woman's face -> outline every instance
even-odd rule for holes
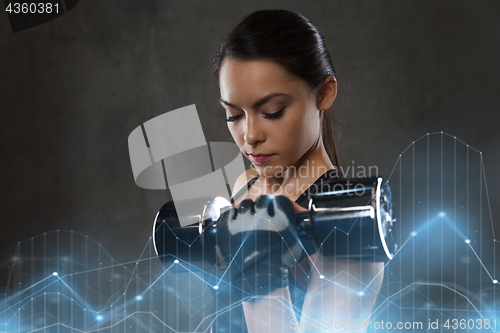
[[[305,155],[313,149],[319,141],[321,132],[321,113],[317,107],[315,95],[303,80],[293,76],[274,62],[266,60],[245,60],[225,59],[221,67],[219,79],[222,105],[225,109],[229,128],[235,142],[243,153],[253,164],[260,175],[266,177],[279,177],[290,166],[299,167],[298,163],[303,163]]]

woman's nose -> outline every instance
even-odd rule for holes
[[[246,126],[244,138],[247,143],[247,144],[252,145],[252,146],[264,141],[266,137],[265,132],[262,126],[259,122],[259,120],[252,117],[247,117],[246,122]]]

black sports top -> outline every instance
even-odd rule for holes
[[[221,312],[212,325],[212,329],[213,333],[244,333],[248,332],[242,306],[241,303],[235,306],[230,304],[230,296],[218,295],[216,303],[218,304],[212,308],[221,310],[230,307],[230,310]],[[320,177],[303,193],[294,201],[306,209],[309,201],[309,199],[314,195],[331,189],[330,184],[344,178],[341,172],[336,169],[333,169],[326,172]],[[307,291],[302,286],[298,284],[291,274],[289,274],[289,287],[292,303],[296,311],[297,320],[300,321],[301,311],[296,309],[302,309],[304,299]],[[232,197],[231,203],[245,193],[255,182],[259,178],[259,174],[251,180],[239,191]],[[313,253],[314,251],[311,252],[307,249],[309,253]]]

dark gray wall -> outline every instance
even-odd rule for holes
[[[153,117],[186,105],[197,104],[207,141],[232,141],[225,126],[223,109],[218,104],[218,88],[208,71],[211,56],[218,42],[232,24],[248,13],[261,8],[285,8],[298,11],[313,21],[327,38],[346,98],[337,106],[341,123],[340,148],[342,160],[348,165],[354,159],[356,165],[377,165],[382,176],[390,172],[398,156],[411,142],[425,133],[442,130],[456,136],[483,152],[494,216],[498,220],[499,175],[500,119],[498,107],[500,103],[500,1],[317,1],[312,3],[283,1],[238,2],[190,1],[80,1],[77,7],[55,21],[15,34],[10,33],[6,17],[2,17],[0,44],[1,177],[0,198],[1,229],[0,236],[0,262],[5,263],[13,254],[18,241],[55,229],[74,230],[99,240],[118,261],[132,260],[138,257],[150,234],[154,214],[169,197],[165,192],[140,189],[134,182],[128,153],[127,138],[133,129]]]

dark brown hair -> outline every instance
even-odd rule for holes
[[[313,91],[317,91],[324,79],[330,75],[337,77],[328,49],[326,47],[324,38],[318,30],[308,19],[297,13],[287,10],[261,10],[250,14],[238,23],[228,34],[220,46],[213,59],[212,67],[214,74],[218,77],[223,60],[227,57],[235,59],[251,60],[256,59],[268,59],[277,63],[293,75],[305,81]],[[322,127],[322,133],[323,143],[331,161],[335,166],[340,167],[339,159],[334,136],[334,116],[325,110],[323,114]]]

